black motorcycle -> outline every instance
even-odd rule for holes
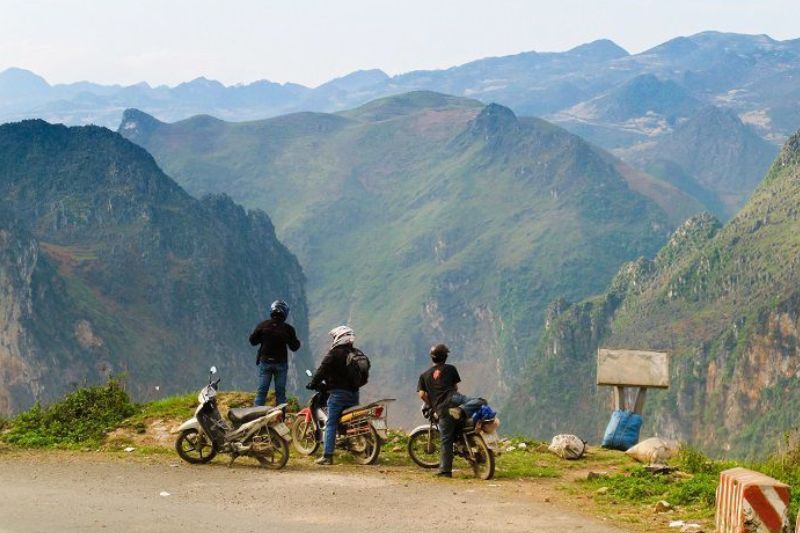
[[[488,446],[483,434],[483,427],[493,427],[492,421],[483,421],[479,427],[468,417],[459,424],[454,444],[454,455],[465,459],[471,467],[476,477],[483,480],[489,480],[494,476],[495,466],[495,455],[492,449]],[[439,466],[440,460],[441,438],[438,426],[438,417],[429,407],[424,406],[422,410],[423,415],[430,423],[416,427],[410,434],[407,449],[409,454],[414,463],[423,468],[435,468]]]

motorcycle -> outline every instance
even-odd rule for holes
[[[275,407],[260,406],[247,408],[233,408],[228,411],[228,417],[230,424],[223,419],[217,406],[217,395],[220,379],[212,380],[217,371],[216,367],[212,366],[209,373],[209,382],[198,394],[199,405],[195,411],[195,416],[182,424],[177,430],[178,435],[175,445],[178,455],[185,461],[192,464],[208,463],[220,452],[230,454],[229,467],[240,456],[254,457],[264,468],[281,469],[286,465],[289,455],[288,441],[291,433],[284,421],[286,404]]]
[[[352,407],[343,411],[337,429],[336,447],[349,451],[358,464],[370,465],[377,462],[383,442],[387,441],[387,403],[394,399],[382,399],[371,403]],[[327,407],[328,393],[324,389],[316,391],[305,408],[298,412],[291,426],[292,444],[296,451],[307,456],[314,455],[322,444],[325,426],[327,422]],[[309,377],[313,374],[306,369],[306,373]]]
[[[472,469],[475,476],[480,479],[485,480],[493,479],[495,468],[495,452],[488,444],[484,436],[485,431],[489,433],[497,425],[492,421],[484,421],[476,425],[468,416],[458,428],[454,444],[454,455],[465,459]],[[435,468],[439,466],[440,461],[441,439],[438,424],[438,417],[429,407],[424,406],[422,410],[424,416],[429,422],[414,429],[409,435],[407,450],[413,462],[422,468]]]

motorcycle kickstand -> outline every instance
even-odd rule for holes
[[[237,459],[238,455],[236,454],[231,454],[231,456],[230,460],[228,464],[228,468],[230,468],[232,467],[235,460]]]

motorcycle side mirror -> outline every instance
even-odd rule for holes
[[[217,373],[217,367],[215,366],[211,366],[209,370],[210,374],[212,374],[212,375]]]
[[[308,369],[306,369],[305,372],[308,377],[311,377],[312,376],[312,372]]]

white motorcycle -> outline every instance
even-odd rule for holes
[[[212,365],[209,375],[209,382],[198,395],[199,404],[195,412],[195,416],[182,424],[177,430],[179,434],[175,444],[176,451],[181,458],[190,464],[200,464],[209,462],[220,452],[229,454],[231,458],[229,466],[240,456],[254,457],[264,468],[281,469],[286,465],[289,455],[288,443],[291,439],[291,432],[284,422],[286,403],[276,407],[261,406],[248,408],[234,408],[227,411],[230,424],[223,419],[217,406],[217,393],[220,379],[211,380],[217,369]]]

